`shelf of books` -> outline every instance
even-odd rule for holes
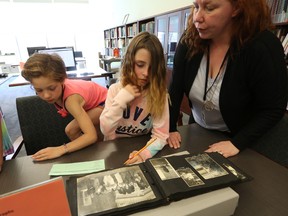
[[[106,30],[104,32],[105,51],[106,55],[112,54],[113,53],[113,49],[117,47],[118,42],[118,38],[117,34],[118,36],[117,28],[114,28]]]
[[[110,56],[114,56],[115,52],[115,49],[117,49],[120,56],[121,57],[123,56],[126,50],[126,48],[134,36],[138,33],[144,31],[148,31],[154,33],[155,29],[155,24],[154,17],[134,22],[120,26],[105,30],[104,31],[105,51],[105,55]]]
[[[177,9],[153,16],[127,23],[124,24],[124,25],[104,30],[105,51],[105,55],[114,56],[115,50],[116,49],[119,51],[120,57],[124,55],[127,47],[135,35],[141,32],[146,31],[153,33],[159,38],[161,33],[158,32],[160,27],[164,33],[163,41],[160,40],[163,46],[165,54],[167,52],[167,48],[174,50],[181,35],[185,28],[185,22],[187,25],[187,19],[191,9],[191,6]],[[161,27],[158,19],[163,17],[166,20],[162,21],[165,23],[165,26]],[[169,40],[168,37],[169,35],[173,35],[173,41]],[[169,29],[169,25],[173,29],[177,29],[176,31]]]
[[[151,19],[147,19],[145,20],[139,21],[139,26],[138,24],[139,29],[138,32],[149,31],[147,32],[154,33],[155,31],[155,19],[153,18],[149,18]]]
[[[286,0],[267,0],[267,4],[268,4],[271,10],[272,18],[273,22],[276,23],[284,23],[288,21],[288,10],[287,12],[288,6],[288,1]]]
[[[275,32],[276,35],[280,40],[283,46],[285,54],[286,60],[288,59],[288,1],[286,0],[267,0],[267,3],[269,7],[270,7],[272,20],[276,27]]]

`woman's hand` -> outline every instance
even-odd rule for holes
[[[41,150],[37,152],[33,155],[31,156],[34,161],[43,161],[45,160],[57,158],[61,156],[66,153],[64,146],[59,146],[57,147],[48,147]]]
[[[220,141],[222,142],[215,143],[209,146],[209,147],[205,152],[209,153],[212,152],[217,152],[221,154],[225,157],[227,158],[238,154],[240,152],[239,149],[234,146],[231,141]]]
[[[170,147],[175,149],[180,148],[181,138],[181,136],[179,132],[177,131],[175,132],[173,132],[169,133],[169,138],[167,139],[167,143],[168,143]]]
[[[138,86],[129,84],[124,87],[124,88],[135,97],[135,98],[140,96],[141,95],[141,91],[140,91]]]

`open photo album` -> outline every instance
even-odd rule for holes
[[[251,177],[245,173],[228,160],[218,153],[200,153],[202,154],[176,156],[156,158],[152,158],[143,163],[135,165],[122,167],[103,171],[83,176],[71,177],[66,183],[67,194],[72,214],[81,216],[88,215],[120,215],[132,213],[163,205],[168,205],[171,201],[176,201],[193,196],[240,183],[251,180]]]

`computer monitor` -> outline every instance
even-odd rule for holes
[[[59,55],[62,59],[63,60],[67,71],[76,70],[76,64],[74,52],[74,48],[72,47],[53,47],[55,48],[51,48],[41,49],[37,50],[37,53],[55,54]]]
[[[37,47],[27,47],[27,49],[29,57],[34,54],[37,50],[44,49],[47,47],[45,46],[39,46]]]
[[[75,58],[79,58],[83,57],[82,51],[74,51]]]

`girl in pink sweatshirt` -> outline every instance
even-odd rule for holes
[[[105,140],[111,140],[120,137],[132,137],[152,133],[150,140],[154,142],[138,155],[134,157],[136,151],[130,152],[128,164],[138,163],[152,157],[166,145],[166,140],[169,135],[169,112],[166,81],[166,67],[162,45],[156,36],[147,32],[142,32],[133,38],[128,47],[122,63],[120,81],[111,85],[108,91],[105,107],[100,117],[100,127]]]

